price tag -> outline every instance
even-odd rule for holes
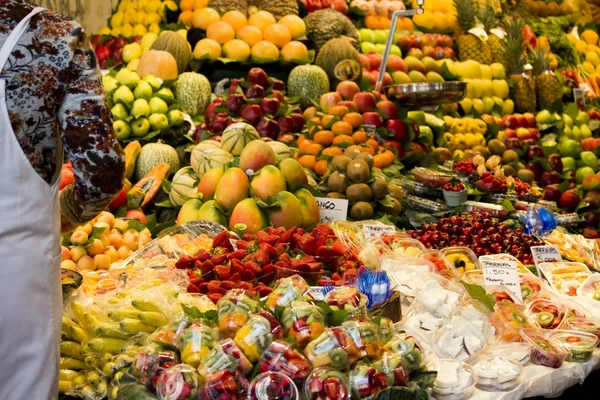
[[[363,227],[363,232],[366,239],[369,239],[375,237],[379,237],[385,234],[394,234],[396,231],[395,227],[393,226],[381,224],[364,224]]]
[[[480,28],[476,27],[469,30],[468,33],[469,33],[475,36],[481,40],[484,41],[486,41],[488,37],[487,32],[482,28]]]
[[[494,286],[501,285],[506,287],[512,294],[517,303],[522,304],[523,302],[519,276],[518,273],[517,264],[515,261],[486,259],[485,257],[481,257],[480,260],[483,269],[484,281],[484,286]]]
[[[586,105],[586,99],[585,92],[590,91],[590,90],[589,86],[585,83],[581,83],[578,88],[574,88],[573,91],[574,99],[578,109],[581,111],[585,111]]]
[[[329,223],[335,220],[347,220],[348,205],[349,203],[347,199],[340,199],[328,198],[316,197],[316,200],[319,207],[320,213],[320,223]]]
[[[555,245],[545,245],[541,246],[532,246],[531,251],[538,274],[541,278],[541,272],[538,266],[540,263],[547,262],[562,262],[562,258],[561,256],[559,247]]]

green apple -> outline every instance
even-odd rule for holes
[[[563,129],[563,134],[570,138],[573,138],[573,128],[568,126],[565,126]]]
[[[184,115],[182,111],[178,110],[171,110],[168,115],[168,119],[170,124],[170,126],[177,126],[184,122]]]
[[[590,175],[595,173],[593,169],[590,167],[586,166],[584,167],[578,168],[575,174],[576,180],[578,184],[581,184],[586,176]]]
[[[113,122],[113,129],[115,133],[115,137],[119,140],[125,140],[129,138],[131,134],[131,127],[126,121],[120,120]]]
[[[402,57],[402,53],[400,47],[396,45],[392,45],[390,49],[390,54],[400,56],[398,57]]]
[[[482,100],[484,104],[484,108],[486,113],[491,113],[492,110],[495,104],[494,100],[490,97],[486,96],[482,98]]]
[[[574,123],[573,119],[568,115],[566,114],[562,114],[562,116],[561,116],[564,123],[565,127],[573,127]]]
[[[557,141],[560,145],[561,144],[566,141],[571,139],[571,137],[564,133],[559,135],[558,134]]]
[[[382,55],[385,51],[385,44],[375,44],[375,53]]]
[[[121,85],[125,85],[133,89],[139,83],[140,79],[139,75],[137,73],[126,68],[122,68],[117,74],[115,78]]]
[[[577,168],[577,166],[574,158],[570,157],[562,157],[563,171],[571,171],[575,172]]]
[[[553,140],[548,140],[544,142],[542,142],[542,149],[545,157],[546,157],[551,154],[559,152],[558,151],[558,144]]]
[[[111,111],[114,120],[125,120],[129,117],[129,113],[126,107],[121,103],[117,103],[116,105],[112,107]]]
[[[590,151],[585,151],[581,152],[580,157],[585,166],[591,167],[595,172],[598,171],[598,159],[594,153]]]
[[[578,142],[574,140],[570,139],[565,141],[559,145],[559,153],[561,157],[571,157],[575,158],[579,156],[580,146]]]
[[[172,104],[175,100],[175,98],[173,92],[168,88],[163,88],[161,89],[155,93],[155,96],[161,99],[167,103],[168,104]]]
[[[388,30],[375,30],[374,33],[374,43],[379,44],[385,44],[387,40],[388,34]]]
[[[133,94],[130,89],[126,86],[120,86],[113,94],[112,99],[114,104],[121,103],[128,105],[132,105],[135,99]]]
[[[161,130],[166,128],[169,126],[169,122],[165,114],[159,113],[153,113],[149,118],[150,128],[151,126],[152,131]]]
[[[514,103],[512,99],[506,99],[503,104],[502,109],[504,115],[509,115],[514,113]]]
[[[110,75],[106,75],[102,77],[103,85],[104,90],[106,94],[109,94],[118,87],[118,83],[116,79]]]
[[[573,139],[579,142],[581,142],[582,138],[582,134],[581,130],[579,126],[574,126],[572,129],[572,133]]]
[[[547,110],[541,110],[536,116],[536,120],[537,124],[542,125],[549,124],[553,122],[554,118],[552,114]]]
[[[590,119],[589,114],[584,111],[580,111],[577,117],[576,118],[576,122],[580,124],[588,124]]]
[[[154,97],[150,100],[149,104],[149,107],[152,114],[166,114],[168,111],[168,106],[166,102],[165,101],[158,97]]]
[[[149,74],[145,76],[144,76],[143,80],[147,82],[155,89],[159,89],[162,84],[161,80],[160,79],[155,77],[154,75]]]
[[[140,117],[148,117],[151,113],[150,107],[147,100],[143,99],[136,99],[131,110],[131,115],[135,117],[136,119]]]
[[[133,60],[141,57],[143,53],[143,49],[141,45],[137,42],[133,42],[133,43],[125,45],[123,48],[122,53],[122,58],[125,63],[128,63]]]
[[[363,28],[358,31],[358,32],[361,44],[362,43],[366,42],[375,43],[375,35],[373,31],[374,30]]]
[[[147,135],[150,130],[150,124],[147,118],[145,118],[141,117],[134,120],[131,124],[132,132],[135,137],[142,137],[146,135]]]
[[[362,42],[360,45],[361,49],[361,53],[366,54],[368,54],[372,52],[375,52],[375,44],[371,42]]]
[[[490,66],[492,73],[493,80],[494,79],[505,80],[506,76],[504,65],[501,63],[494,63],[490,65]]]
[[[136,99],[144,99],[149,100],[152,98],[153,92],[152,86],[149,83],[145,81],[140,81],[136,87],[134,91],[134,95]]]

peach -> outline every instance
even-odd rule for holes
[[[112,261],[111,257],[109,255],[105,254],[99,254],[95,256],[94,256],[93,260],[94,260],[98,269],[105,269],[105,270],[109,268]]]
[[[324,94],[323,94],[320,99],[320,107],[323,112],[327,113],[329,109],[335,105],[342,100],[341,96],[336,92],[329,92]]]
[[[342,81],[337,85],[336,92],[344,99],[353,99],[356,93],[360,92],[360,88],[356,82],[350,81]]]
[[[118,253],[115,247],[113,246],[109,246],[104,250],[104,254],[109,256],[111,260],[111,262],[115,262],[118,261]]]
[[[141,209],[129,209],[131,210],[127,210],[125,214],[126,218],[137,219],[142,225],[146,225],[148,222],[147,218],[144,213]]]
[[[70,260],[71,260],[71,253],[69,249],[63,246],[61,246],[61,261]]]
[[[77,230],[72,234],[71,239],[71,243],[81,245],[85,245],[88,239],[88,235],[85,231],[81,230]]]
[[[87,247],[87,251],[89,255],[94,256],[98,254],[102,254],[104,250],[104,243],[99,239],[94,239],[91,245]]]
[[[125,260],[126,259],[131,255],[131,251],[127,246],[123,245],[117,250],[119,259],[121,260]]]
[[[75,246],[70,249],[71,255],[71,260],[77,263],[83,256],[87,255],[87,252],[85,248],[80,246]]]
[[[78,269],[84,271],[93,271],[97,269],[97,265],[95,260],[91,257],[87,255],[81,258],[78,263]]]

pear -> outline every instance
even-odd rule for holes
[[[502,109],[504,115],[514,114],[514,103],[512,99],[506,99],[503,104]]]
[[[134,104],[133,103],[135,99],[133,94],[130,89],[126,86],[120,86],[113,94],[113,95],[112,99],[115,104],[118,103],[122,103],[128,105]]]
[[[137,99],[133,104],[133,106],[131,110],[131,115],[132,115],[136,118],[144,117],[148,117],[149,116],[151,112],[150,107],[146,99]]]
[[[157,97],[152,97],[149,103],[150,110],[152,114],[166,114],[168,111],[168,107],[167,103],[163,100]]]
[[[182,111],[178,110],[171,110],[168,115],[168,118],[170,126],[177,126],[184,122],[184,115]]]
[[[161,113],[152,113],[154,114],[150,115],[149,120],[150,126],[152,131],[162,130],[167,128],[169,125],[168,119],[167,119],[166,115],[165,115]]]
[[[143,80],[139,82],[134,91],[134,95],[136,99],[142,99],[149,100],[152,98],[153,92],[152,86],[147,82]]]
[[[125,85],[133,89],[140,81],[140,77],[137,73],[126,68],[122,68],[117,74],[115,78],[120,85]]]
[[[470,98],[466,98],[459,102],[465,114],[469,114],[472,108],[473,104],[472,100]]]
[[[486,96],[482,98],[482,100],[484,104],[484,109],[486,113],[491,113],[493,108],[495,104],[494,100],[490,97],[488,96]]]
[[[103,79],[103,85],[105,93],[109,94],[110,93],[118,87],[118,83],[116,79],[109,75],[105,75],[107,76],[103,76],[102,81]]]
[[[126,120],[129,116],[129,114],[127,108],[121,103],[119,103],[112,107],[111,112],[113,116],[113,119],[118,120]]]
[[[155,96],[156,96],[164,101],[168,104],[172,104],[175,100],[175,98],[173,92],[168,88],[163,88],[156,92]]]
[[[145,76],[144,76],[143,80],[147,82],[155,89],[159,89],[161,85],[162,84],[160,80],[153,75],[149,74]]]
[[[480,114],[483,114],[485,110],[484,103],[482,99],[479,99],[477,98],[472,100],[473,104],[473,108]]]

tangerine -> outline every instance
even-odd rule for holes
[[[193,11],[194,7],[194,0],[181,0],[180,5],[179,7],[182,12],[189,11]]]
[[[331,129],[333,133],[337,136],[338,135],[352,135],[353,131],[353,128],[351,124],[347,122],[343,121],[338,121],[333,124]]]
[[[343,116],[342,121],[349,123],[354,129],[355,129],[359,128],[363,123],[363,118],[361,114],[355,112],[351,112]]]
[[[298,161],[301,165],[302,167],[307,168],[314,170],[314,167],[317,161],[315,156],[313,155],[304,155],[300,157],[299,157]]]
[[[256,58],[264,61],[269,60],[277,60],[279,57],[279,50],[275,44],[263,40],[252,46],[251,55]]]
[[[318,132],[313,136],[313,138],[314,142],[322,145],[326,147],[330,146],[333,142],[335,136],[332,131],[326,130],[322,130]]]
[[[335,137],[333,141],[333,144],[339,144],[348,143],[351,145],[355,144],[354,143],[354,141],[352,137],[348,135],[339,135]]]
[[[216,41],[222,45],[235,38],[235,31],[231,25],[227,22],[219,21],[209,26],[206,32],[207,38],[212,39]]]
[[[245,15],[241,12],[237,10],[232,10],[227,12],[222,16],[221,20],[230,24],[236,32],[237,32],[248,24],[248,21]]]
[[[298,60],[307,59],[309,54],[306,46],[302,43],[298,41],[291,41],[284,46],[281,50],[282,57],[286,61]]]
[[[199,28],[203,30],[206,30],[213,24],[220,21],[220,15],[215,9],[206,7],[208,8],[198,9],[194,11],[191,20],[192,25],[196,28]]]
[[[316,174],[320,176],[324,176],[328,171],[327,160],[320,160],[318,161],[317,161],[314,167],[314,170]]]
[[[254,26],[248,25],[241,28],[237,33],[237,37],[245,42],[251,47],[260,42],[263,38],[262,31],[258,28]]]
[[[295,15],[286,15],[280,19],[279,24],[285,25],[289,29],[292,39],[297,39],[305,36],[306,30],[306,26],[304,21],[299,16]]]
[[[248,44],[242,40],[238,39],[233,39],[224,44],[223,48],[224,56],[227,58],[242,62],[249,60],[251,50]]]
[[[267,26],[272,25],[276,23],[274,16],[269,12],[265,11],[258,11],[250,16],[248,21],[249,25],[256,26],[263,32]]]
[[[208,58],[213,59],[213,60],[221,57],[221,45],[213,39],[206,38],[199,41],[196,45],[194,49],[193,56],[198,59],[208,56]]]
[[[324,149],[321,154],[333,157],[340,155],[343,155],[343,150],[339,147],[335,146],[331,146]]]
[[[282,48],[291,41],[291,34],[289,30],[285,25],[279,24],[273,24],[265,27],[263,31],[263,35],[265,40],[274,44],[279,48]]]
[[[362,130],[360,130],[353,133],[352,136],[353,139],[356,144],[361,144],[366,142],[368,138],[366,133]],[[371,149],[368,145],[367,147],[370,149]]]
[[[316,143],[312,143],[312,144],[307,145],[304,152],[311,155],[318,156],[321,152],[323,148],[324,147],[320,144]]]

